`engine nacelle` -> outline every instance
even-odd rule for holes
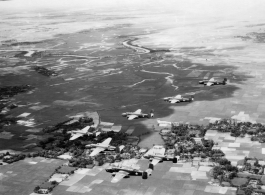
[[[148,175],[149,175],[145,170],[142,175],[142,179],[148,179]]]
[[[170,97],[166,97],[162,99],[165,101],[169,101]]]
[[[146,170],[147,175],[150,176],[152,175],[152,172],[153,170],[149,168],[149,169]]]

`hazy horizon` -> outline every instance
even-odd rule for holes
[[[148,0],[144,1],[136,0],[132,1],[126,0],[111,0],[113,1],[103,0],[94,1],[78,0],[74,1],[66,0],[62,1],[58,0],[13,0],[9,1],[0,1],[0,15],[3,21],[0,23],[1,31],[0,41],[6,40],[14,38],[20,41],[32,41],[42,39],[50,39],[57,34],[72,33],[87,29],[104,27],[119,24],[129,24],[137,26],[144,26],[147,24],[150,29],[168,29],[199,22],[206,23],[210,23],[214,22],[216,26],[223,23],[229,23],[241,21],[251,21],[257,23],[264,18],[263,7],[265,7],[265,2],[260,0],[255,1],[247,0],[239,0],[229,1],[217,0],[213,1],[209,0],[195,1],[197,0],[180,1],[166,0],[168,1],[156,0]],[[111,20],[105,21],[104,17],[116,17]],[[93,16],[103,17],[103,20],[97,19]],[[26,33],[24,29],[29,29]],[[24,31],[22,36],[20,31]],[[35,36],[30,36],[33,32]]]

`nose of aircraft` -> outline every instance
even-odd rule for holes
[[[122,113],[122,116],[125,116],[123,117],[127,116],[127,113]]]

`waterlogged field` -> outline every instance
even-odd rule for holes
[[[128,121],[120,113],[142,109],[144,113],[149,113],[151,109],[155,109],[155,118],[173,117],[173,121],[192,122],[199,122],[210,115],[197,115],[187,109],[206,103],[210,100],[222,100],[232,97],[235,91],[239,89],[238,84],[247,80],[250,76],[243,73],[235,76],[236,67],[223,65],[209,67],[201,63],[193,63],[187,59],[174,57],[171,53],[160,50],[155,51],[150,49],[137,50],[140,46],[129,47],[122,43],[135,37],[127,35],[123,38],[117,38],[114,34],[124,35],[129,27],[121,25],[114,29],[110,28],[100,29],[59,36],[61,44],[55,39],[46,43],[57,50],[34,51],[28,56],[29,51],[19,53],[13,56],[7,50],[13,48],[12,43],[2,45],[3,52],[1,60],[6,64],[2,69],[1,81],[3,85],[30,85],[34,87],[33,91],[15,96],[13,102],[17,103],[19,107],[8,112],[7,116],[18,116],[23,113],[30,113],[24,117],[25,121],[34,120],[34,125],[13,125],[3,128],[15,136],[0,143],[4,149],[20,149],[24,146],[37,140],[27,138],[32,135],[32,129],[37,129],[63,121],[69,116],[86,111],[97,111],[103,121],[107,121],[123,126],[122,130],[126,131],[131,125],[135,127],[134,135],[140,135],[152,130],[156,124],[156,119]],[[172,96],[179,94],[186,96],[195,95],[196,101],[189,104],[171,105],[161,100],[166,96]],[[204,87],[197,82],[204,78],[210,78],[217,74],[221,81],[224,77],[229,79],[230,84],[224,86]],[[97,48],[83,47],[84,42],[94,42],[98,40]],[[183,109],[193,113],[191,118],[183,118]],[[44,41],[39,44],[34,42],[30,44],[37,48],[42,47]],[[7,65],[12,58],[19,61],[11,66]],[[36,139],[41,138],[41,131],[34,134]],[[40,71],[36,71],[36,67],[44,67]],[[15,43],[19,45],[24,43]]]

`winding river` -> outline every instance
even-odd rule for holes
[[[141,47],[137,45],[133,45],[132,42],[138,39],[134,39],[132,40],[127,40],[123,42],[123,45],[132,49],[140,53],[149,53],[152,51],[146,48]],[[166,79],[168,84],[172,84],[170,85],[175,88],[176,91],[178,88],[178,86],[174,85],[174,79],[173,81],[174,74],[169,73],[165,72],[155,72],[143,70],[140,71],[154,74],[164,74],[169,75],[164,78]],[[145,81],[146,80],[144,80],[140,82],[133,85],[131,85],[131,87],[136,85],[137,84],[139,84]],[[149,62],[151,63],[143,64],[141,66],[153,63],[154,62]],[[160,61],[161,62],[164,60]]]
[[[150,50],[146,48],[141,47],[137,45],[133,45],[132,42],[137,39],[133,39],[135,40],[127,40],[123,42],[123,45],[132,49],[140,53],[150,53]]]

